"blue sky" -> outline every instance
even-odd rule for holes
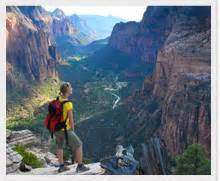
[[[66,15],[78,14],[79,15],[102,15],[106,16],[110,15],[120,17],[127,20],[132,21],[140,21],[142,18],[143,14],[145,11],[147,6],[61,6],[57,7],[53,6],[44,6],[45,9],[49,11],[52,11],[57,8],[63,10]]]

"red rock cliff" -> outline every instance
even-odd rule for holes
[[[143,85],[142,94],[151,89],[153,95],[161,99],[161,108],[162,112],[161,119],[161,124],[156,133],[159,134],[163,144],[171,157],[174,158],[177,154],[182,153],[187,146],[193,143],[201,143],[210,154],[211,146],[211,85],[211,41],[210,18],[210,8],[206,7],[193,8],[180,8],[177,12],[183,13],[176,16],[177,21],[173,24],[172,29],[164,44],[160,49],[157,55],[156,67],[152,77],[146,79]],[[202,17],[199,17],[199,12],[202,13]]]
[[[18,78],[18,74],[24,78],[28,80],[35,80],[40,81],[48,77],[57,77],[57,73],[55,68],[59,57],[56,51],[56,49],[51,43],[49,35],[34,24],[31,19],[26,16],[16,7],[11,7],[7,9],[6,29],[7,28],[6,35],[6,39],[7,69],[7,83],[12,86],[16,81],[14,80]]]

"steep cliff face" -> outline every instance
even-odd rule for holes
[[[59,79],[56,67],[60,59],[61,59],[56,47],[52,42],[50,34],[30,17],[23,13],[18,7],[11,6],[7,8],[6,31],[6,75],[7,97],[7,119],[18,117],[25,117],[32,113],[36,107],[44,103],[51,96],[49,87],[56,87]],[[40,11],[33,11],[37,14],[35,17],[45,14],[38,9]],[[42,94],[42,85],[47,91]]]
[[[170,14],[170,7],[157,7],[156,9],[153,7],[148,7],[144,15],[143,14],[143,19],[139,22],[134,22],[122,23],[116,24],[112,32],[111,36],[109,40],[109,44],[113,47],[122,51],[129,55],[137,57],[141,59],[141,61],[149,63],[155,63],[158,49],[159,49],[165,40],[169,33],[171,28],[172,20]]]
[[[21,12],[17,7],[8,7],[7,10],[6,28],[7,28],[6,36],[6,40],[7,72],[7,85],[13,86],[18,78],[17,74],[27,80],[35,80],[40,81],[48,77],[57,77],[57,73],[55,69],[59,57],[56,51],[56,48],[52,45],[48,34],[43,31],[32,22],[32,20],[23,14]]]
[[[173,26],[172,29],[163,46],[158,53],[156,67],[153,76],[146,78],[145,82],[143,85],[142,94],[146,93],[150,90],[154,96],[159,97],[161,101],[161,108],[162,112],[161,119],[161,124],[157,131],[169,155],[173,158],[184,150],[189,145],[193,143],[199,143],[203,145],[210,154],[211,146],[211,86],[211,42],[210,19],[210,7],[195,7],[193,8],[178,8],[176,12],[180,12],[176,17],[176,22]],[[203,17],[199,16],[200,13]]]

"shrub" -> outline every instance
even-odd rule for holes
[[[211,172],[211,161],[209,160],[207,155],[202,145],[198,144],[192,144],[181,154],[176,156],[176,166],[174,174],[181,175],[209,175]]]
[[[23,145],[16,145],[14,149],[16,151],[20,154],[23,158],[22,162],[32,167],[33,168],[39,168],[43,167],[43,162],[38,159],[36,155],[26,150],[28,149]]]

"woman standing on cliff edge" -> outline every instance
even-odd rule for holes
[[[57,96],[58,99],[61,103],[65,101],[63,105],[63,117],[66,118],[66,129],[68,140],[68,145],[71,149],[75,158],[75,160],[78,164],[76,170],[76,172],[80,172],[87,171],[90,169],[82,163],[83,153],[82,142],[79,137],[75,134],[74,129],[73,110],[73,106],[72,102],[69,101],[68,98],[72,93],[72,88],[70,83],[66,82],[60,86],[60,92],[58,98]],[[65,133],[64,129],[60,129],[62,130],[57,131],[54,133],[56,138],[57,151],[57,155],[59,163],[59,167],[58,172],[62,172],[70,169],[68,167],[64,165],[63,156],[63,150],[65,139]]]

